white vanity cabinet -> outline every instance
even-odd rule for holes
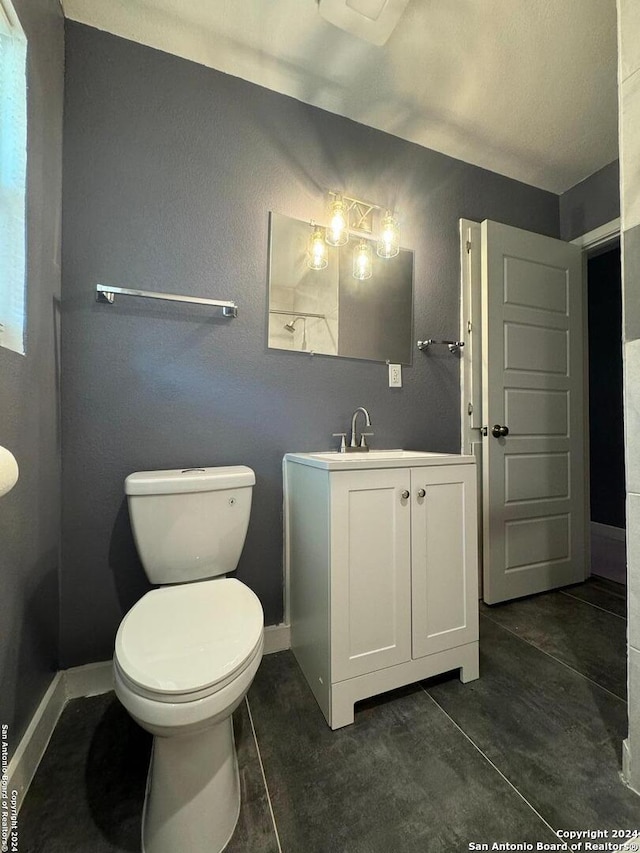
[[[335,729],[353,722],[353,705],[357,700],[458,667],[464,682],[478,678],[478,629],[476,472],[474,457],[394,451],[385,453],[372,451],[368,454],[289,454],[284,458],[286,549],[292,649],[330,726]]]

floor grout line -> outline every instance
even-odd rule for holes
[[[556,838],[558,837],[556,832],[548,822],[488,756],[427,690],[421,682],[420,685],[422,690],[436,706],[458,730],[485,760],[499,775],[520,798],[547,827]],[[565,842],[565,846],[561,849],[569,849]]]
[[[579,597],[572,594],[572,593],[565,590],[559,590],[560,593],[575,600],[599,610],[615,617],[626,621],[626,617],[616,613],[612,611]]]
[[[247,694],[245,700],[249,717],[253,735],[265,789],[277,844],[279,853],[283,853],[271,800],[263,764],[252,714]]]
[[[505,626],[482,611],[481,615],[516,638],[560,664],[575,674],[607,693],[614,698],[622,702],[626,705],[628,700],[615,693],[584,674],[570,665],[551,654]]]

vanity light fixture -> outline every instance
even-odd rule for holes
[[[350,208],[345,203],[340,193],[329,193],[333,197],[330,203],[330,224],[326,230],[325,237],[327,244],[336,247],[346,244],[349,238],[349,230],[348,215]],[[348,199],[349,203],[354,200]]]
[[[377,245],[377,255],[382,258],[388,259],[397,256],[400,250],[399,241],[399,231],[397,221],[390,210],[387,210],[382,220],[382,230]]]
[[[307,265],[312,270],[321,270],[326,268],[328,264],[327,249],[323,229],[319,227],[313,221],[311,222],[312,232],[309,239],[307,259]]]
[[[366,280],[372,277],[373,256],[369,241],[376,239],[376,251],[378,256],[384,259],[390,259],[397,256],[400,250],[400,238],[397,218],[390,209],[384,209],[384,213],[381,217],[379,237],[375,238],[373,223],[376,214],[383,211],[382,207],[362,200],[347,196],[335,191],[329,191],[329,224],[324,231],[324,242],[333,247],[339,247],[346,244],[352,235],[359,239],[354,249],[353,260],[353,276],[358,280]],[[324,270],[328,263],[326,248],[322,245],[323,239],[322,229],[312,222],[312,229],[307,256],[307,266],[313,270]]]
[[[361,282],[372,277],[372,264],[373,258],[371,246],[365,240],[361,240],[357,245],[354,251],[353,260],[353,277]]]
[[[329,210],[330,224],[326,231],[326,240],[329,245],[338,246],[346,244],[351,233],[370,239],[373,235],[373,226],[374,212],[383,210],[380,206],[353,197],[345,196],[335,191],[329,191]]]

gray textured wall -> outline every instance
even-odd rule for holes
[[[132,470],[244,463],[254,468],[257,475],[250,529],[237,574],[262,598],[267,623],[278,623],[282,615],[281,458],[285,452],[331,447],[331,432],[346,429],[355,406],[368,406],[376,432],[372,446],[458,451],[459,447],[459,362],[446,351],[416,352],[413,366],[404,370],[404,388],[388,389],[386,365],[266,349],[268,210],[303,219],[323,219],[325,191],[333,187],[402,211],[403,244],[415,250],[415,337],[456,337],[459,319],[458,217],[489,218],[554,236],[559,236],[558,196],[509,180],[195,64],[77,24],[67,23],[64,170],[64,245],[62,365],[63,482],[62,663],[67,666],[109,657],[119,619],[147,587],[131,538],[122,485]],[[219,320],[208,310],[122,298],[111,308],[94,302],[95,282],[235,299],[240,312],[237,320]]]
[[[620,216],[619,161],[615,160],[564,193],[559,197],[561,239],[570,241]]]
[[[10,726],[10,745],[12,752],[57,667],[58,619],[58,561],[60,505],[60,463],[57,392],[57,335],[60,282],[59,264],[63,79],[63,20],[57,0],[12,0],[28,39],[28,94],[27,357],[0,348],[0,443],[14,451],[20,466],[20,480],[12,492],[0,501],[0,720]]]

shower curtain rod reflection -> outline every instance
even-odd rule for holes
[[[269,314],[279,314],[281,315],[302,317],[304,318],[313,317],[322,319],[326,320],[327,319],[325,314],[317,313],[313,313],[301,311],[287,311],[279,309],[269,309]]]

